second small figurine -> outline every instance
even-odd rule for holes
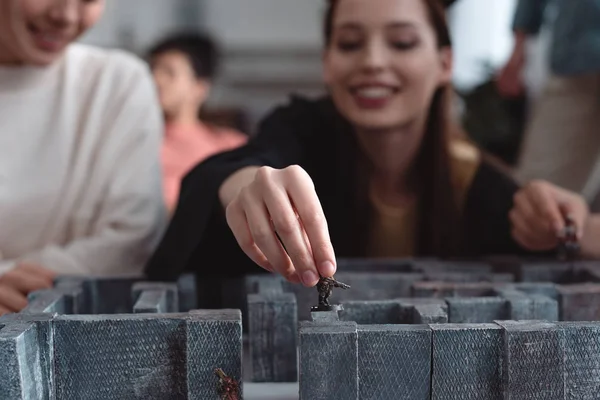
[[[566,261],[574,261],[579,259],[580,253],[580,246],[577,234],[577,227],[574,220],[571,216],[565,216],[565,226],[559,235],[559,259]]]
[[[334,277],[322,277],[319,281],[316,286],[319,294],[319,301],[318,306],[312,307],[311,311],[330,311],[334,309],[334,306],[330,305],[329,300],[334,288],[335,287],[343,289],[349,289],[350,285],[345,284],[341,282],[336,281]]]

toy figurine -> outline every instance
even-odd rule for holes
[[[572,261],[577,259],[579,257],[580,247],[577,235],[577,228],[574,221],[571,216],[566,216],[565,221],[565,226],[559,234],[559,257],[564,260]]]
[[[344,289],[348,289],[351,287],[348,285],[337,281],[332,277],[321,277],[319,281],[316,286],[319,293],[319,305],[315,307],[312,307],[312,311],[331,311],[334,307],[329,304],[329,298],[331,295],[334,287]]]
[[[232,378],[226,375],[220,367],[215,370],[216,375],[219,377],[218,394],[222,400],[240,400],[240,392],[239,383]]]

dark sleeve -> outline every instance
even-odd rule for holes
[[[471,255],[477,257],[499,255],[545,256],[553,254],[546,252],[542,253],[529,251],[520,247],[512,237],[509,213],[513,206],[513,197],[520,188],[512,178],[487,162],[483,162],[478,169],[468,194],[465,206],[465,217],[466,241]]]
[[[223,210],[218,199],[218,191],[223,182],[233,173],[247,166],[270,166],[274,168],[281,168],[296,164],[302,165],[307,160],[306,151],[314,131],[310,125],[319,119],[314,117],[315,102],[294,98],[290,105],[276,109],[260,125],[257,135],[243,147],[214,156],[195,167],[183,180],[177,207],[170,224],[161,242],[146,267],[146,274],[150,280],[173,280],[186,270],[192,270],[197,273],[242,274],[259,270],[240,250],[226,223]]]

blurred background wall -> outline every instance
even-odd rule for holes
[[[82,41],[103,46],[124,48],[143,56],[146,49],[155,41],[167,33],[184,29],[197,29],[207,31],[217,39],[222,49],[222,65],[218,81],[209,104],[213,107],[237,108],[245,114],[251,128],[273,106],[285,100],[291,92],[313,95],[322,93],[320,60],[321,42],[321,22],[325,0],[107,0],[107,12],[100,24],[85,37]],[[506,62],[512,48],[511,22],[516,0],[458,0],[449,13],[455,49],[455,84],[460,91],[468,92],[487,80]],[[544,63],[540,61],[534,71],[527,74],[534,88],[544,79]],[[532,52],[541,55],[540,46],[534,44]]]

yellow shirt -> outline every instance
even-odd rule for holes
[[[408,207],[395,207],[384,204],[372,194],[369,196],[373,214],[367,252],[369,257],[378,258],[397,258],[410,257],[414,255],[416,240],[415,236],[417,220],[417,202],[412,202]],[[451,179],[456,190],[457,202],[461,208],[464,204],[467,195],[481,159],[481,155],[478,149],[467,141],[455,139],[450,144]]]

